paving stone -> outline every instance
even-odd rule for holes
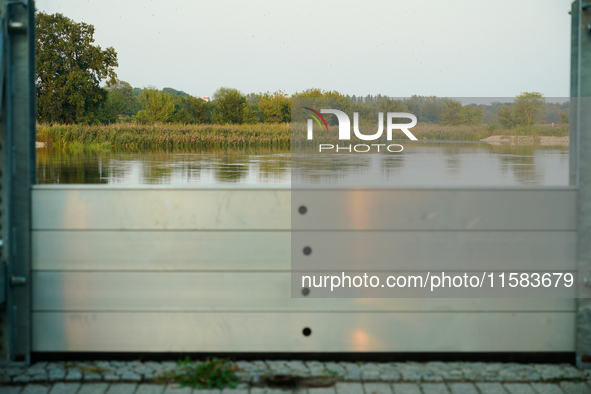
[[[422,377],[422,376],[414,371],[401,371],[400,373],[403,381],[412,382],[417,382],[421,381]]]
[[[13,383],[30,383],[31,381],[31,376],[22,374],[24,375],[20,375],[13,377]]]
[[[193,394],[219,394],[222,392],[218,389],[199,389],[201,390],[196,389],[194,391],[193,389]]]
[[[410,383],[393,383],[392,386],[394,394],[421,394],[421,390],[420,390],[418,385]]]
[[[359,365],[352,363],[342,363],[343,368],[344,367],[346,371],[342,378],[345,380],[354,380],[356,381],[361,380],[362,374],[362,370],[359,366]]]
[[[308,390],[308,394],[335,394],[336,392],[334,385],[333,387],[323,387],[309,388]]]
[[[362,369],[361,376],[361,380],[366,381],[377,381],[381,380],[380,373],[380,372],[377,368],[374,368],[370,369]]]
[[[0,393],[3,394],[20,394],[20,393],[23,388],[22,386],[0,386]]]
[[[501,383],[485,382],[479,382],[475,384],[479,390],[482,394],[506,394],[507,392]]]
[[[65,381],[81,381],[83,377],[82,373],[77,369],[68,369],[67,376],[66,374]]]
[[[162,370],[172,370],[176,368],[177,367],[177,363],[169,361],[165,361],[167,362],[162,362],[161,365]]]
[[[45,370],[41,371],[38,371],[42,373],[30,376],[31,379],[29,380],[32,382],[40,383],[44,383],[48,382],[48,376]]]
[[[220,392],[223,394],[248,394],[249,392],[249,385],[245,383],[241,383],[235,388],[225,388]],[[201,394],[201,392],[196,391],[195,390],[193,394]]]
[[[566,365],[562,367],[562,368],[564,372],[564,378],[574,379],[575,378],[582,378],[584,377],[584,373],[582,371],[571,365]]]
[[[156,376],[154,372],[152,371],[148,372],[144,372],[146,373],[142,374],[142,379],[145,381],[152,381],[154,380]]]
[[[23,390],[20,394],[47,394],[49,391],[49,387],[44,385],[34,384],[28,384]]]
[[[327,362],[325,365],[325,366],[328,371],[332,371],[337,373],[339,376],[343,376],[346,372],[346,369],[341,364],[333,362]]]
[[[289,372],[290,370],[290,374],[293,374],[301,376],[312,376],[312,373],[306,365],[302,363],[303,364],[297,365],[299,364],[288,364],[287,366]]]
[[[360,383],[346,382],[348,383],[341,382],[337,382],[336,385],[336,392],[339,394],[363,394],[364,390],[362,384]]]
[[[80,387],[80,383],[65,383],[61,382],[53,385],[51,389],[50,394],[76,394]]]
[[[504,385],[505,389],[511,394],[536,394],[532,387],[527,383],[507,383],[505,384]]]
[[[79,392],[76,394],[104,394],[107,390],[109,385],[106,383],[84,383],[80,388]]]
[[[562,381],[564,382],[560,382],[560,386],[565,393],[568,394],[591,393],[591,388],[584,382],[574,382]]]
[[[452,394],[477,394],[479,393],[476,387],[473,383],[449,383],[448,386]]]
[[[268,366],[267,365],[264,361],[260,360],[256,360],[251,362],[250,362],[256,369],[261,370],[268,370]]]
[[[9,376],[14,376],[22,374],[24,370],[20,368],[7,368],[2,370],[3,373]]]
[[[399,373],[392,371],[394,372],[383,373],[385,372],[380,373],[380,377],[382,381],[388,381],[390,382],[399,381],[401,380],[401,376]]]
[[[423,383],[422,385],[421,383],[421,388],[424,394],[449,394],[449,391],[446,385],[442,383]]]
[[[316,361],[312,361],[310,362],[306,361],[305,364],[310,372],[311,376],[322,376],[326,374],[326,368],[324,364]]]
[[[125,371],[119,375],[121,379],[121,381],[138,382],[140,382],[142,378],[141,379],[141,375],[131,371]]]
[[[441,376],[433,374],[426,374],[421,376],[423,381],[428,382],[443,382],[444,380],[445,379]]]
[[[66,371],[62,369],[50,369],[48,373],[48,380],[51,382],[62,381],[64,380],[66,375]]]
[[[132,371],[142,376],[146,374],[152,374],[154,373],[153,369],[143,366],[139,366],[138,368],[137,366],[133,368]]]
[[[365,394],[392,394],[392,390],[391,386],[387,383],[364,383],[364,388]]]
[[[165,389],[164,394],[189,394],[193,391],[191,387],[180,387],[180,385],[176,384],[168,384]]]
[[[83,381],[101,381],[102,379],[102,375],[97,373],[84,373]]]
[[[115,383],[110,385],[106,393],[107,394],[134,394],[135,391],[137,387],[137,384],[131,383]]]
[[[135,393],[136,394],[161,394],[163,393],[166,386],[165,385],[149,384],[140,384],[137,389]]]
[[[104,381],[111,382],[118,382],[121,380],[120,376],[114,373],[108,373],[103,376]]]
[[[531,385],[535,392],[539,394],[562,394],[563,392],[557,384],[541,383],[532,383]]]
[[[287,392],[286,391],[279,389],[264,388],[260,388],[256,387],[258,388],[251,388],[250,393],[251,394],[284,394]],[[197,394],[197,393],[198,392],[194,393]]]
[[[361,368],[358,364],[350,362],[343,362],[339,364],[347,371],[360,371],[361,369]]]

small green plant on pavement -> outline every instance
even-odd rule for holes
[[[177,383],[183,387],[187,386],[199,389],[217,388],[222,389],[226,387],[236,388],[240,380],[236,374],[237,367],[228,360],[214,358],[203,363],[193,362],[188,356],[183,360],[179,360],[176,369],[161,376],[158,380]]]

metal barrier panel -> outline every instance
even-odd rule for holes
[[[465,351],[574,351],[575,300],[571,299],[306,299],[290,297],[290,243],[292,190],[284,189],[122,187],[90,186],[36,186],[33,190],[32,256],[33,274],[33,352],[161,352],[174,351],[193,352],[226,351],[230,352]],[[312,230],[317,245],[339,245],[339,249],[326,249],[324,253],[340,253],[345,268],[357,249],[370,250],[375,243],[385,242],[397,251],[397,265],[404,268],[438,259],[461,268],[495,263],[517,270],[558,268],[574,271],[576,264],[576,188],[498,188],[485,190],[467,189],[409,189],[340,191],[320,190],[306,204],[313,213],[313,203],[329,199],[331,208],[320,215],[309,215],[297,227]],[[402,210],[378,209],[388,200],[406,206]],[[340,217],[339,232],[325,226]],[[312,329],[310,337],[301,333],[305,327]]]

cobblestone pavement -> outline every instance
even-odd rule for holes
[[[591,393],[591,371],[580,370],[569,364],[527,364],[471,362],[429,362],[425,363],[411,362],[372,363],[300,361],[274,361],[237,361],[238,374],[242,382],[237,389],[224,389],[222,393],[243,393],[260,394],[285,393],[286,391],[274,388],[260,387],[265,376],[280,375],[289,375],[305,377],[337,377],[336,386],[321,388],[302,388],[295,391],[302,394],[339,394],[356,393],[375,394],[390,393],[429,394],[450,393],[454,394],[533,393],[545,394],[562,393]],[[92,362],[39,362],[27,368],[5,368],[0,371],[0,394],[163,394],[220,393],[220,390],[194,390],[173,385],[155,384],[155,379],[160,375],[177,367],[175,362],[148,362],[96,361]]]

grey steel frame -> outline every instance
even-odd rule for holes
[[[59,288],[63,295],[82,279],[92,277],[95,289],[130,277],[105,269],[92,255],[70,258],[49,247],[78,237],[92,250],[93,235],[107,244],[125,239],[121,232],[146,229],[154,232],[154,238],[131,237],[128,241],[153,246],[154,239],[165,239],[168,235],[157,232],[194,230],[192,242],[206,244],[218,235],[226,248],[236,242],[255,248],[264,246],[252,240],[263,235],[286,247],[285,235],[290,226],[285,220],[285,191],[258,190],[253,201],[268,198],[264,215],[241,210],[238,196],[248,192],[240,189],[220,191],[226,205],[218,204],[219,211],[213,216],[202,210],[193,212],[196,216],[175,218],[174,204],[165,206],[156,223],[139,212],[129,220],[114,208],[106,216],[102,212],[105,200],[119,201],[134,194],[147,198],[159,191],[155,188],[94,191],[77,187],[33,187],[35,173],[34,0],[4,0],[0,5],[0,97],[1,101],[0,136],[0,236],[1,242],[0,297],[0,363],[29,362],[30,351],[50,351],[117,350],[121,348],[114,331],[101,331],[128,322],[140,327],[157,323],[166,315],[169,319],[162,332],[171,335],[179,334],[178,323],[187,336],[176,337],[178,342],[161,341],[151,350],[134,341],[127,351],[176,351],[200,349],[204,351],[281,351],[307,348],[328,351],[368,351],[379,348],[380,342],[364,345],[361,331],[343,331],[343,327],[357,324],[368,337],[385,338],[390,335],[382,326],[407,319],[419,325],[454,323],[433,311],[453,307],[458,313],[456,323],[473,324],[481,330],[494,326],[503,313],[521,311],[537,313],[535,318],[527,314],[512,328],[533,327],[540,317],[550,325],[545,334],[523,347],[534,352],[540,342],[550,350],[575,349],[579,366],[587,366],[591,347],[588,298],[579,298],[575,302],[552,300],[546,308],[533,301],[519,300],[510,307],[494,301],[459,301],[454,305],[408,300],[403,306],[391,301],[373,303],[371,320],[358,303],[341,300],[325,300],[305,312],[298,300],[286,299],[279,302],[261,297],[260,302],[240,306],[246,296],[239,293],[229,299],[212,299],[200,309],[191,304],[176,305],[185,309],[177,313],[166,303],[160,311],[143,311],[147,304],[136,303],[141,296],[141,286],[133,288],[134,296],[121,303],[122,310],[117,310],[118,303],[106,304],[97,298],[81,299],[79,304],[72,304],[55,297]],[[563,194],[554,224],[544,229],[561,233],[569,245],[576,231],[576,256],[564,249],[562,257],[577,268],[580,278],[591,277],[591,107],[585,99],[591,96],[591,4],[576,0],[572,7],[572,44],[571,95],[576,105],[571,105],[571,187],[541,193],[552,203],[543,203],[540,207],[552,208],[554,193]],[[236,283],[237,277],[231,271],[240,271],[237,262],[244,264],[244,258],[213,251],[199,269],[187,274],[213,292],[224,274],[229,283]],[[270,290],[285,285],[285,249],[265,249],[277,259],[256,261],[254,268],[269,277]],[[327,327],[338,327],[341,334],[321,336],[306,345],[285,330],[291,324],[316,324]],[[249,348],[244,341],[257,336],[257,320],[279,328],[278,336],[258,335],[258,349]],[[220,203],[201,189],[188,188],[177,192],[176,199],[198,194],[201,202]],[[45,329],[59,330],[67,326],[78,334],[63,332],[62,345],[42,335]],[[215,341],[204,343],[194,340],[187,328],[197,325]],[[493,351],[485,346],[469,346],[456,341],[455,350]],[[163,270],[161,279],[171,287],[181,279]],[[150,273],[140,276],[145,283],[158,289],[158,280]],[[43,205],[31,204],[34,197],[53,207],[48,214],[39,212]],[[503,341],[502,349],[513,349],[523,337]],[[138,254],[145,264],[162,267],[162,263]],[[217,274],[210,264],[217,258],[225,264]],[[465,223],[451,220],[446,225],[460,231]],[[79,221],[82,208],[91,213],[86,223]],[[543,245],[544,239],[529,233],[522,235]],[[97,340],[89,346],[81,335],[93,335]],[[528,228],[516,229],[524,232],[538,228],[535,219]],[[355,319],[355,313],[364,311],[366,322]],[[358,341],[343,341],[344,336],[355,334]],[[260,289],[256,286],[246,290],[260,296]],[[507,198],[520,200],[518,189]],[[31,288],[32,272],[39,287]],[[412,324],[403,334],[412,335]],[[245,215],[237,219],[231,215],[237,212]],[[567,207],[576,200],[576,210]],[[507,229],[494,226],[487,231]],[[485,311],[476,318],[469,314]],[[176,262],[181,265],[190,263],[181,259]],[[93,196],[103,200],[90,203]],[[169,219],[178,221],[171,228]],[[580,282],[581,292],[587,291]],[[500,189],[493,192],[505,195]],[[550,340],[556,334],[555,344]],[[278,210],[269,212],[274,205]]]
[[[33,0],[5,0],[0,3],[0,99],[1,110],[0,125],[0,269],[5,280],[0,287],[0,363],[28,363],[31,350],[31,328],[30,237],[31,187],[35,180],[35,124],[36,120],[35,93],[35,27],[34,18],[35,6]]]
[[[578,0],[572,4],[571,67],[571,91],[570,138],[570,184],[578,188],[577,217],[578,221],[577,228],[578,237],[577,246],[577,270],[580,278],[591,278],[591,3]],[[576,362],[581,367],[591,367],[591,342],[589,313],[591,306],[591,299],[579,297],[577,303]],[[579,294],[588,296],[588,289],[581,289]]]

